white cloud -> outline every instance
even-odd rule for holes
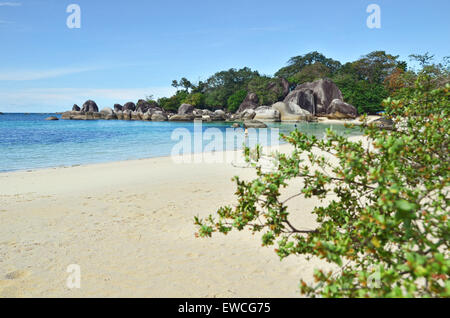
[[[9,89],[4,89],[0,90],[0,112],[49,112],[70,110],[74,104],[82,105],[86,100],[91,99],[97,102],[100,108],[107,107],[111,107],[116,103],[124,103],[130,101],[136,102],[138,99],[142,99],[152,94],[155,98],[170,96],[176,91],[173,87],[149,87],[147,88],[115,89],[111,88],[45,88],[17,89],[13,90]]]
[[[61,76],[78,73],[90,71],[99,70],[99,68],[89,67],[82,67],[78,68],[64,68],[44,70],[22,70],[4,71],[0,70],[0,81],[26,81],[43,79],[59,77]]]
[[[22,3],[12,2],[0,2],[0,7],[2,6],[17,7],[22,5]]]

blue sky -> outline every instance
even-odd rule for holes
[[[352,61],[374,50],[383,50],[407,60],[409,54],[430,52],[439,59],[450,54],[450,0],[369,0],[276,1],[256,0],[170,0],[139,0],[117,1],[93,0],[0,0],[0,112],[39,112],[62,111],[70,108],[74,103],[81,104],[90,97],[102,107],[150,96],[159,97],[172,94],[171,81],[185,76],[193,81],[204,79],[217,71],[248,66],[270,76],[284,65],[290,57],[316,50],[342,62]],[[381,7],[381,29],[370,29],[366,26],[367,6],[373,3]],[[66,7],[74,2],[81,7],[81,29],[68,29]]]

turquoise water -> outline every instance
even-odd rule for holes
[[[45,118],[55,114],[2,114],[0,118],[0,172],[35,169],[54,167],[137,159],[167,156],[171,155],[173,147],[181,140],[172,138],[172,133],[178,128],[193,135],[194,123],[123,121],[45,121]],[[297,123],[299,130],[322,137],[326,128],[332,128],[339,132],[356,135],[359,131],[345,129],[343,125],[329,125],[313,123]],[[204,133],[209,128],[216,128],[215,132],[219,131],[225,134],[226,130],[232,124],[226,123],[203,123],[201,128]],[[285,134],[295,129],[295,124],[282,124],[278,123],[269,125]],[[250,134],[250,139],[254,142],[258,141],[264,144],[270,144],[271,137],[269,132],[268,137]],[[236,140],[231,148],[236,149],[242,148],[242,144]],[[226,138],[223,138],[223,145],[226,146]],[[203,148],[209,143],[203,141]],[[192,145],[191,151],[195,151]],[[229,146],[226,150],[231,150]]]

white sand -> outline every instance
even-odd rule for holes
[[[319,117],[318,119],[320,123],[331,124],[346,124],[361,125],[364,123],[363,122],[360,117],[359,117],[355,119],[329,119],[325,117]],[[374,115],[368,115],[366,119],[368,123],[370,123],[378,119],[382,118],[382,116]]]
[[[314,268],[323,263],[317,260],[307,261],[302,257],[291,257],[280,262],[272,248],[262,248],[259,236],[253,236],[248,232],[235,232],[227,236],[218,233],[211,239],[198,239],[194,237],[196,229],[193,223],[194,215],[207,216],[221,206],[235,202],[235,186],[231,179],[235,174],[247,179],[253,176],[253,170],[236,168],[229,164],[174,164],[169,157],[143,160],[0,174],[0,297],[263,297],[299,297],[298,286],[300,278],[311,281]],[[291,201],[290,205],[297,227],[314,228],[314,217],[309,213],[317,202],[300,198]],[[71,264],[81,265],[81,289],[70,289],[66,286],[67,268]],[[296,189],[291,188],[284,196],[291,196]]]

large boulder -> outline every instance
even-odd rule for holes
[[[311,112],[310,106],[311,98],[307,95],[310,95],[310,91],[313,91],[315,109],[311,114],[320,115],[326,115],[328,112],[328,108],[332,101],[335,99],[343,100],[343,96],[342,93],[337,86],[332,80],[326,78],[314,82],[310,82],[302,84],[298,86],[286,97],[284,101],[288,103],[293,102],[303,108]],[[302,104],[306,102],[306,106]]]
[[[123,111],[117,111],[115,112],[118,120],[123,120],[124,118]]]
[[[86,112],[98,112],[99,110],[97,105],[94,101],[90,100],[89,100],[84,103],[82,108],[81,111]]]
[[[267,106],[259,106],[255,111],[255,115],[253,119],[256,120],[268,122],[279,122],[281,117],[280,112],[276,109],[271,108],[273,107]]]
[[[290,85],[288,81],[284,78],[280,78],[282,87],[283,87],[283,98],[285,98],[289,93],[290,89]]]
[[[136,106],[133,102],[129,102],[125,104],[124,103],[123,110],[124,111],[136,111]]]
[[[106,115],[110,115],[114,114],[114,113],[113,109],[109,108],[110,107],[106,107],[104,108],[99,112]]]
[[[315,101],[314,92],[313,91],[309,89],[304,89],[306,90],[300,90],[298,96],[297,94],[298,100],[297,104],[296,102],[295,104],[300,106],[303,109],[307,111],[312,115],[316,115],[316,105]]]
[[[189,104],[183,104],[179,107],[178,111],[178,115],[186,115],[188,114],[193,115],[194,110],[195,110],[194,106],[193,106]]]
[[[309,120],[313,117],[311,113],[306,110],[303,109],[298,105],[292,102],[287,103],[283,102],[279,102],[272,105],[272,108],[280,113],[280,117],[281,121],[293,122]]]
[[[241,104],[237,112],[237,113],[241,113],[248,109],[256,109],[259,105],[259,100],[258,96],[254,93],[248,93],[246,97],[242,103]]]
[[[139,100],[136,106],[136,111],[141,111],[142,113],[146,113],[147,111],[151,109],[162,110],[159,106],[157,102],[153,101],[151,101],[141,100],[143,99]]]
[[[81,111],[81,108],[76,104],[74,104],[72,110],[72,111],[77,112]]]
[[[241,113],[240,113],[238,118],[245,120],[251,120],[255,117],[256,113],[254,109],[248,109]]]
[[[264,123],[260,121],[256,120],[247,120],[246,122],[245,120],[243,124],[244,128],[267,128],[267,125]]]
[[[314,94],[313,90],[306,88],[302,89],[297,89],[289,93],[283,101],[287,104],[292,103],[298,105],[303,109],[307,110],[309,112],[314,115],[316,114],[316,106]]]
[[[133,111],[131,114],[131,120],[138,121],[142,120],[143,113],[141,112]]]
[[[334,99],[328,108],[327,112],[327,116],[328,118],[337,119],[344,119],[348,118],[355,119],[358,115],[357,109],[354,106],[344,102],[343,101],[338,99]]]
[[[289,92],[289,83],[286,79],[282,78],[277,78],[270,82],[267,86],[267,90],[273,92],[278,96],[280,93],[283,100],[288,94]]]
[[[151,120],[157,122],[167,121],[168,119],[167,115],[163,112],[161,111],[160,111],[153,113],[151,116]]]
[[[123,113],[123,120],[131,120],[132,118],[132,111],[130,110],[124,110]]]
[[[118,118],[113,109],[109,108],[110,107],[105,107],[100,111],[100,115],[101,113],[103,119],[108,120],[114,120]]]
[[[212,121],[225,121],[227,117],[225,112],[222,110],[217,110],[213,112],[215,113],[208,114],[203,116],[209,116]]]
[[[123,111],[123,106],[119,104],[115,104],[114,106],[114,110],[116,113],[120,111]]]
[[[169,121],[185,122],[192,121],[196,118],[195,117],[193,114],[178,114],[171,116],[169,119]]]

